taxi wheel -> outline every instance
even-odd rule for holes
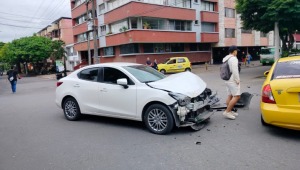
[[[190,68],[186,68],[185,71],[189,71],[190,73],[191,69]]]
[[[268,126],[270,125],[266,123],[263,118],[261,114],[261,122],[263,126]]]
[[[163,74],[165,74],[167,72],[163,69],[162,69],[159,71]]]

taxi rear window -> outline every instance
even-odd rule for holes
[[[276,66],[273,74],[272,79],[283,79],[296,78],[300,78],[300,60],[294,60],[292,61],[278,62]]]

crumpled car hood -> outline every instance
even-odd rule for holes
[[[181,73],[173,74],[161,80],[155,82],[147,83],[152,87],[169,91],[186,95],[192,98],[197,96],[201,94],[206,88],[206,83],[198,76],[190,72],[183,72]]]

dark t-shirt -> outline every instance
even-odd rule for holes
[[[146,63],[146,65],[151,66],[151,61],[147,60]]]
[[[7,71],[8,78],[9,80],[9,75],[11,75],[12,74],[14,78],[13,81],[17,81],[17,73],[18,75],[17,71],[13,70],[8,70],[10,71]]]

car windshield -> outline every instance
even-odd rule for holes
[[[144,83],[152,82],[160,80],[166,77],[165,75],[148,66],[140,65],[137,65],[133,66],[124,66],[123,68],[127,70],[130,73],[137,79],[141,82]]]
[[[278,62],[276,66],[275,70],[273,74],[272,79],[281,79],[296,78],[300,78],[300,60],[293,60],[295,61]]]
[[[274,54],[275,50],[274,48],[265,48],[261,49],[261,54],[266,55],[270,54]]]

